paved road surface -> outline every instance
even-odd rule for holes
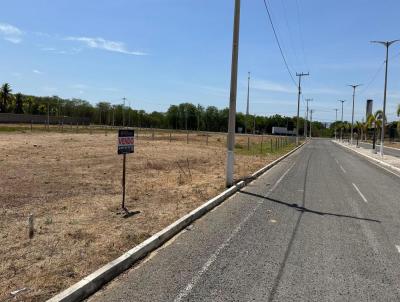
[[[400,301],[400,178],[387,172],[327,140],[313,140],[260,178],[195,223],[193,229],[183,232],[137,266],[118,278],[88,300],[92,301],[246,301]]]
[[[400,157],[400,149],[390,148],[388,148],[384,146],[384,154],[391,155],[391,156]],[[368,149],[372,149],[372,144],[368,143],[361,143],[360,141],[359,145],[364,148]],[[378,152],[380,152],[380,141],[376,146],[377,153]]]

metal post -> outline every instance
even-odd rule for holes
[[[235,128],[236,120],[235,122],[236,108],[237,80],[238,62],[239,40],[239,34],[240,12],[240,0],[235,0],[234,23],[233,35],[232,56],[231,74],[230,93],[229,118],[228,124],[227,151],[226,183],[226,186],[229,187],[233,185],[234,159],[235,132]]]
[[[353,88],[353,94],[352,98],[353,96],[352,105],[352,114],[351,131],[351,145],[353,145],[353,135],[354,119],[354,114],[355,98],[355,91],[358,86],[362,85],[363,84],[359,84],[355,85],[347,85]]]
[[[122,127],[126,126],[125,125],[125,104],[126,98],[124,97],[121,99],[123,100],[122,115]]]
[[[304,76],[308,76],[309,74],[310,73],[304,74],[306,73],[296,73],[296,77],[297,75],[299,77],[298,86],[298,96],[297,113],[297,118],[296,135],[296,143],[298,146],[299,142],[299,125],[300,127],[299,120],[300,102],[301,92],[301,77]]]
[[[383,112],[382,124],[381,135],[381,141],[380,154],[382,158],[384,154],[384,142],[385,126],[386,108],[386,104],[387,84],[388,62],[389,57],[388,59],[389,47],[394,43],[400,41],[400,40],[394,40],[390,41],[370,41],[373,43],[378,43],[384,45],[386,48],[386,53],[385,80],[384,91]]]
[[[313,100],[314,99],[306,99],[306,117],[304,125],[304,135],[307,140],[308,124],[307,126],[308,122],[308,118],[309,106],[309,102]]]
[[[250,76],[250,72],[248,72],[248,79],[247,96],[247,104],[246,108],[245,125],[244,124],[245,128],[244,134],[245,132],[247,135],[247,122],[249,114],[249,92]]]
[[[126,174],[126,154],[123,154],[123,167],[122,184],[122,194],[123,192],[122,197],[122,210],[127,211],[127,210],[125,206],[125,192]]]
[[[336,113],[335,122],[335,130],[334,128],[335,136],[335,140],[337,140],[337,115],[338,109],[336,109],[338,108],[334,109]]]
[[[339,100],[340,103],[341,101],[341,121],[342,123],[340,131],[340,141],[343,141],[343,103],[346,101],[344,100]]]

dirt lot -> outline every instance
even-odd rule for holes
[[[0,301],[43,301],[139,243],[224,189],[224,171],[225,159],[224,136],[211,138],[207,146],[204,135],[193,135],[194,140],[187,144],[185,138],[186,134],[180,134],[181,139],[170,142],[168,136],[136,140],[135,153],[127,156],[127,207],[131,210],[139,210],[140,214],[124,219],[118,213],[121,200],[121,181],[122,157],[116,154],[116,133],[107,132],[82,133],[28,132],[0,132]],[[248,153],[242,152],[236,156],[236,179],[246,176],[274,159],[292,147],[288,146],[272,154],[254,155],[255,144]],[[34,214],[35,232],[33,239],[28,238],[27,220],[29,214]],[[27,288],[13,297],[10,292],[23,288]],[[247,144],[247,138],[240,138],[239,143]]]

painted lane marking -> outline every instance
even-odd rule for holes
[[[336,163],[339,165],[339,161],[335,158]]]
[[[344,174],[345,172],[346,174],[346,170],[344,169],[342,165],[340,165],[340,167]]]
[[[357,186],[353,183],[352,183],[354,187],[361,197],[362,198],[364,202],[368,203],[367,199],[365,197],[361,192]]]
[[[400,253],[400,246],[399,245],[395,245],[395,247],[396,247],[398,252]]]
[[[246,222],[256,213],[258,209],[261,205],[259,202],[244,219],[239,224],[232,232],[229,236],[217,249],[208,259],[202,267],[194,276],[184,289],[180,291],[176,297],[173,301],[176,302],[180,302],[186,297],[190,294],[193,289],[210,267],[217,259],[219,255],[230,243],[235,236],[239,233]],[[267,197],[271,191],[274,190],[283,179],[293,167],[295,164],[294,162],[277,181],[272,188],[267,192]]]

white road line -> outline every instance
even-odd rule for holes
[[[341,166],[343,165],[339,165],[341,169],[345,174],[346,172],[346,170]]]
[[[200,280],[203,275],[207,272],[209,268],[217,259],[220,253],[228,246],[231,241],[241,230],[243,226],[256,212],[262,203],[258,203],[254,208],[239,224],[232,232],[229,236],[217,249],[208,259],[201,269],[194,276],[184,289],[180,291],[174,300],[174,302],[179,302],[183,299],[188,296],[193,289]],[[272,192],[278,185],[293,167],[295,164],[294,162],[277,181],[274,185],[269,191],[268,193]]]
[[[353,183],[353,185],[356,190],[359,194],[363,200],[364,202],[368,203],[367,199],[365,197],[361,192],[357,186]]]
[[[395,246],[397,249],[400,254],[400,246],[399,245],[395,245]]]
[[[339,165],[339,163],[337,159],[335,158],[336,163]]]

